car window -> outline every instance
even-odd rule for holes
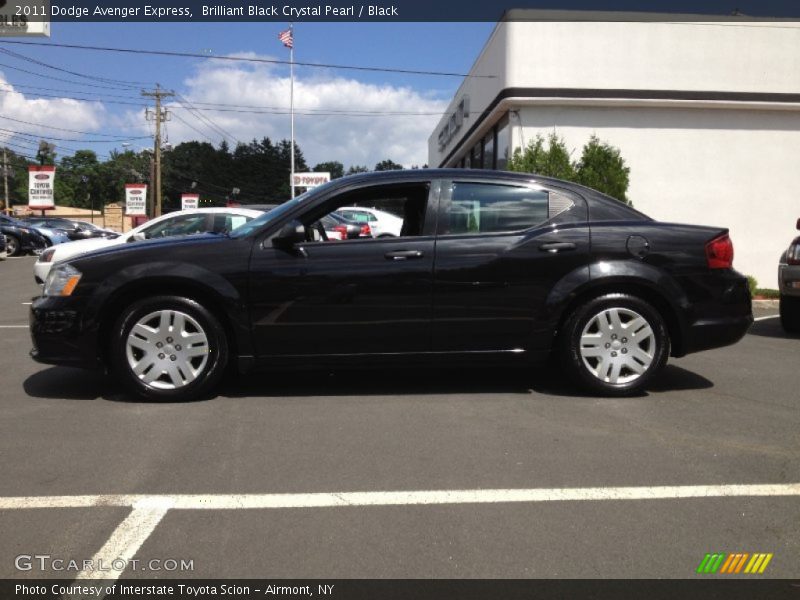
[[[219,213],[214,215],[213,219],[214,219],[212,231],[219,233],[227,233],[249,221],[253,217],[249,217],[242,215],[234,215]]]
[[[451,201],[447,207],[442,234],[486,234],[504,232],[522,231],[543,223],[549,219],[549,195],[548,191],[527,187],[486,183],[454,182],[452,189]]]
[[[335,196],[320,207],[302,217],[301,221],[306,228],[306,240],[311,241],[349,240],[376,237],[412,237],[422,235],[426,216],[430,184],[426,183],[399,184],[375,186]],[[347,234],[345,226],[343,238],[326,235],[329,230],[328,222],[334,227],[338,224],[329,216],[334,212],[357,225],[366,224],[362,229]],[[375,227],[378,220],[370,211],[358,210],[358,206],[368,207],[386,215],[391,220],[379,228]]]
[[[174,219],[168,219],[143,230],[146,238],[153,238],[193,234],[207,231],[206,220],[208,214],[192,214],[176,216]]]

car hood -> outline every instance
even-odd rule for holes
[[[59,245],[56,249],[52,259],[53,262],[68,260],[78,255],[80,255],[111,246],[124,243],[123,237],[112,239],[98,237],[64,243]]]
[[[224,239],[230,239],[226,236],[212,233],[201,233],[199,234],[187,235],[137,241],[129,243],[118,241],[122,238],[106,241],[81,255],[81,259],[115,254],[130,255],[138,252],[145,253],[166,246],[182,246],[188,244],[194,244],[201,245],[205,242]],[[102,237],[97,239],[87,240],[92,242],[101,241]],[[75,244],[84,242],[72,242]]]

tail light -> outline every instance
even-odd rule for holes
[[[791,244],[787,252],[787,263],[791,265],[800,265],[800,238]]]
[[[728,234],[723,234],[708,242],[705,247],[708,267],[711,269],[727,269],[732,268],[734,253],[733,245]]]
[[[365,237],[372,237],[372,233],[369,225],[367,224],[361,224],[360,236]]]
[[[332,228],[332,229],[338,233],[339,233],[340,237],[339,239],[344,240],[346,240],[348,236],[347,235],[347,227],[344,225],[337,225]]]

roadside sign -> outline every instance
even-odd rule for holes
[[[29,201],[28,206],[30,209],[41,210],[54,209],[54,188],[55,166],[29,166]]]
[[[125,184],[126,206],[125,214],[128,216],[140,215],[147,215],[147,184]]]
[[[182,210],[193,209],[197,209],[199,206],[199,194],[182,194],[181,198],[181,202]]]
[[[293,177],[293,185],[296,187],[301,187],[312,188],[321,185],[330,181],[330,172],[308,172],[306,173],[295,173]]]

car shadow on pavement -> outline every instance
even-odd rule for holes
[[[550,364],[528,368],[514,367],[459,369],[413,369],[409,368],[357,370],[271,372],[228,377],[221,385],[216,396],[203,397],[195,401],[209,400],[214,398],[340,396],[404,395],[427,394],[529,394],[533,393],[578,398],[592,396],[566,380],[561,370]],[[115,402],[152,402],[125,393],[112,377],[99,372],[61,367],[50,367],[33,374],[24,381],[23,389],[29,396],[43,399],[92,400],[102,399]],[[639,397],[646,397],[649,392],[702,389],[713,387],[713,383],[698,374],[674,365],[668,365]]]
[[[94,371],[62,367],[49,367],[35,373],[28,377],[23,383],[23,389],[30,396],[40,398],[46,398],[76,400],[112,399],[113,396],[119,395],[119,388],[115,384],[112,378],[99,371]]]
[[[754,335],[763,337],[767,337],[789,339],[800,339],[800,335],[787,333],[782,327],[778,318],[773,318],[755,322],[747,333],[750,335]]]

